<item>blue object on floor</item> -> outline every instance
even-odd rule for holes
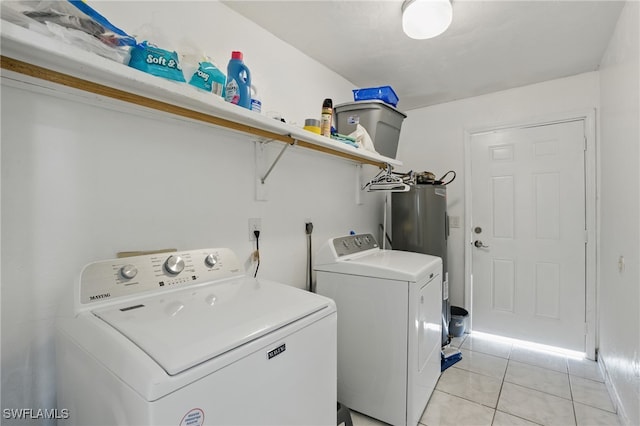
[[[441,365],[441,372],[445,371],[445,370],[453,365],[462,359],[462,353],[458,352],[456,353],[451,355],[447,357],[442,356]]]

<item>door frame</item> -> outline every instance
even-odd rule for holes
[[[585,351],[588,359],[596,360],[596,349],[598,344],[597,325],[597,290],[599,225],[598,221],[599,215],[597,172],[598,147],[596,135],[596,109],[583,110],[559,113],[513,122],[496,124],[479,127],[465,128],[464,133],[465,176],[464,183],[465,213],[464,254],[465,276],[464,303],[465,309],[469,311],[469,329],[473,330],[472,294],[473,290],[472,275],[472,249],[473,235],[472,231],[471,182],[471,144],[473,136],[485,133],[513,129],[533,127],[575,121],[583,121],[585,137],[585,197],[586,249],[586,261],[585,276],[586,280],[585,297]]]

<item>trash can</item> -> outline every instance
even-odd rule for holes
[[[453,337],[461,337],[465,332],[465,321],[469,314],[468,311],[463,308],[455,306],[451,306],[450,313],[451,311],[451,318],[449,328],[449,334]]]

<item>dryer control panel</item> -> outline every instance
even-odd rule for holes
[[[208,282],[244,275],[243,271],[236,255],[229,248],[213,248],[196,250],[164,253],[122,258],[95,262],[84,267],[79,280],[77,291],[80,306],[92,306],[96,303],[128,296],[144,292],[160,291],[176,288],[182,288]]]
[[[378,248],[378,244],[372,234],[358,234],[333,239],[334,248],[338,257],[339,258],[343,256],[355,254],[364,251]]]

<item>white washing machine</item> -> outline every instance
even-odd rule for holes
[[[74,287],[75,301],[57,321],[56,333],[58,406],[70,410],[66,424],[90,425],[336,425],[336,310],[333,300],[289,286],[245,276],[237,257],[230,249],[218,248],[108,260],[86,265]]]
[[[338,400],[354,410],[393,425],[417,425],[440,375],[441,355],[441,303],[442,263],[439,257],[416,253],[392,250],[381,250],[371,234],[362,234],[331,239],[318,250],[315,264],[317,293],[331,298],[336,302],[338,313]]]

